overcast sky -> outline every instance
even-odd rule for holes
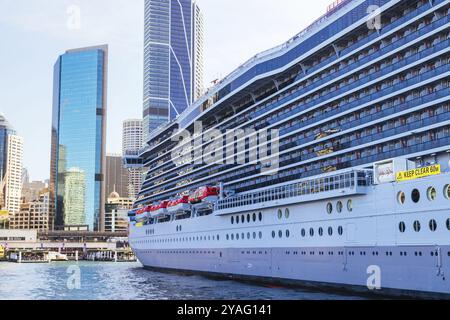
[[[142,111],[143,21],[144,0],[0,0],[0,110],[25,140],[24,166],[28,168],[32,180],[43,180],[49,178],[50,138],[52,101],[53,66],[58,56],[68,49],[103,44],[109,44],[109,66],[107,152],[121,153],[121,124],[124,119],[141,117]],[[197,0],[205,17],[205,85],[228,74],[255,54],[280,44],[292,37],[324,13],[331,0]],[[71,19],[78,8],[80,13],[80,25]]]

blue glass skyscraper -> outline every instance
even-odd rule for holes
[[[7,144],[7,139],[8,135],[15,134],[17,133],[15,131],[6,119],[1,113],[0,115],[0,181],[2,181],[6,172]]]
[[[148,139],[149,133],[156,129],[162,124],[174,119],[201,95],[203,78],[202,53],[203,48],[202,15],[197,5],[190,0],[145,0],[145,41],[144,64],[144,95],[143,118],[144,144]]]
[[[54,92],[52,130],[51,178],[50,186],[55,204],[55,227],[72,225],[88,226],[90,230],[102,231],[104,218],[104,183],[106,112],[108,46],[99,46],[68,51],[59,57],[54,68]]]

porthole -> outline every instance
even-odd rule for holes
[[[244,240],[245,238],[245,237],[244,233],[241,233],[241,239]]]
[[[286,230],[286,238],[289,238],[290,236],[290,231],[288,230]]]
[[[231,224],[234,224],[234,217],[232,215],[231,220]]]
[[[343,234],[343,228],[344,227],[340,226],[338,228],[338,233],[341,237]]]
[[[304,229],[302,229],[301,232],[302,237],[305,237],[306,235],[306,230]]]
[[[338,201],[337,204],[336,209],[337,207],[337,212],[340,213],[342,213],[343,207],[343,205],[341,201]]]
[[[433,201],[437,199],[437,192],[435,188],[433,187],[429,187],[431,188],[428,188],[427,192],[427,196],[430,201]]]
[[[437,229],[437,224],[436,220],[432,219],[429,223],[429,227],[432,232],[435,232]]]
[[[411,194],[411,198],[414,203],[418,203],[420,200],[420,191],[418,189],[414,189]]]
[[[245,217],[243,214],[241,217],[241,222],[244,223],[245,223]]]
[[[255,221],[257,220],[256,213],[253,213],[253,222],[257,222]]]
[[[251,222],[251,218],[250,214],[247,214],[247,222],[250,223]]]
[[[449,184],[445,186],[444,189],[444,194],[445,198],[450,200],[450,184]]]
[[[446,222],[447,229],[450,231],[450,219],[447,219]]]
[[[236,219],[236,224],[239,224],[240,222],[239,216],[237,216]]]
[[[283,234],[281,230],[279,230],[278,235],[279,238],[282,238]]]
[[[353,210],[353,202],[351,199],[347,201],[347,210],[350,212],[354,211]]]
[[[333,210],[333,207],[331,203],[328,203],[327,206],[327,212],[328,214],[332,214]]]
[[[251,238],[251,234],[249,233],[247,233],[247,239],[250,239]]]
[[[399,227],[400,232],[403,233],[406,231],[406,226],[404,222],[400,222]]]
[[[261,223],[262,219],[262,212],[259,212],[259,220]]]
[[[256,232],[253,232],[253,239],[256,239],[257,235],[256,236]]]
[[[319,236],[323,236],[323,229],[321,226],[318,231],[319,235]]]
[[[280,208],[278,211],[278,219],[281,220],[283,215],[282,211]]]
[[[234,240],[234,234],[231,234],[231,240]]]
[[[311,237],[315,236],[314,235],[314,229],[312,228],[310,228],[310,232],[309,232]]]
[[[275,231],[272,231],[272,238],[275,238],[276,236],[276,235]]]
[[[328,235],[331,236],[333,235],[333,229],[334,228],[330,227],[328,229]]]
[[[262,236],[262,232],[259,232],[259,239],[262,239],[263,235]]]
[[[288,219],[289,219],[290,215],[290,211],[287,207],[285,210],[285,218]]]
[[[403,205],[404,204],[406,200],[406,196],[404,192],[400,191],[398,194],[397,198],[399,203]]]
[[[239,240],[240,238],[240,236],[237,232],[236,236],[236,240]]]
[[[414,231],[416,232],[420,232],[421,228],[421,225],[419,221],[415,221],[413,225],[414,225]]]

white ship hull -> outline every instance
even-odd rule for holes
[[[450,180],[449,173],[437,176],[400,183],[392,183],[366,187],[366,194],[339,197],[310,202],[243,212],[239,214],[211,215],[138,228],[131,226],[130,240],[134,251],[144,266],[150,268],[208,273],[239,278],[253,278],[270,281],[316,285],[346,286],[368,292],[384,292],[430,294],[450,294],[450,200],[443,194]],[[414,189],[419,190],[421,196],[418,204],[411,201],[411,194]],[[435,200],[428,200],[427,193],[431,186],[438,192]],[[397,198],[399,191],[406,194],[405,204],[400,204]],[[337,212],[338,201],[344,204],[341,213]],[[327,203],[332,203],[333,210],[330,215],[327,210]],[[369,290],[368,286],[380,286],[382,290]],[[348,210],[346,203],[351,199],[352,211]],[[414,231],[417,220],[420,224],[420,231]],[[405,232],[400,231],[402,221],[405,226]],[[259,222],[259,211],[263,220]],[[286,208],[290,214],[286,218]],[[230,224],[232,216],[235,224]]]

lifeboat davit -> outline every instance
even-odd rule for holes
[[[191,210],[191,206],[189,202],[189,196],[183,196],[181,197],[176,199],[169,202],[167,206],[167,210],[169,213],[186,212]]]
[[[201,187],[192,193],[189,197],[189,203],[195,206],[197,206],[203,204],[209,204],[217,201],[219,197],[219,191],[220,191],[218,187]]]
[[[162,202],[156,205],[154,205],[150,208],[151,216],[154,217],[166,214],[168,213],[167,208],[169,201],[162,201]]]

